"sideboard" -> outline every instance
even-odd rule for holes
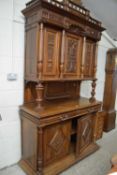
[[[96,140],[102,137],[104,117],[101,108],[101,102],[97,101],[95,97],[97,61],[98,42],[101,38],[101,34],[104,29],[101,23],[90,16],[90,11],[81,5],[77,4],[70,0],[65,0],[61,2],[54,0],[34,0],[27,3],[26,8],[22,11],[26,19],[25,30],[25,84],[24,103],[20,108],[22,135],[22,159],[20,162],[20,166],[30,175],[55,175],[61,172],[83,158],[96,151],[100,147],[96,144]],[[80,95],[81,85],[82,81],[91,81],[91,97],[87,98]]]

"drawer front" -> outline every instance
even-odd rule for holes
[[[63,114],[47,117],[49,118],[40,119],[40,126],[43,127],[47,126],[48,125],[64,121],[66,121],[75,117],[81,116],[87,114],[93,113],[99,111],[100,107],[100,105],[99,105],[97,106],[96,106],[88,108],[76,110],[70,112],[62,113]]]

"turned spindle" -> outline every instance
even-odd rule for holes
[[[60,71],[61,71],[60,74],[60,78],[63,78],[64,66],[64,58],[65,44],[65,30],[63,30],[62,33],[62,45],[61,58]]]
[[[86,45],[86,37],[84,37],[83,42],[83,48],[82,57],[81,70],[81,78],[84,78],[84,65],[85,59]]]
[[[96,101],[95,96],[96,92],[95,94],[96,82],[97,80],[96,79],[92,81],[92,85],[91,98],[88,100],[92,103]]]
[[[39,52],[38,65],[37,70],[38,68],[39,75],[38,73],[38,78],[41,79],[42,77],[43,61],[43,40],[44,36],[43,31],[44,27],[42,22],[39,27],[40,32],[39,45]]]

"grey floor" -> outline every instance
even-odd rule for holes
[[[107,134],[104,134],[103,139],[102,139],[97,143],[100,145],[100,149],[98,151],[91,155],[86,158],[73,166],[67,170],[60,174],[63,175],[106,175],[109,170],[110,170],[111,166],[110,160],[111,160],[112,155],[116,154],[117,152],[117,128],[111,132]],[[26,175],[18,165],[16,165],[0,170],[0,175]]]

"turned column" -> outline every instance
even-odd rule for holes
[[[39,34],[40,32],[39,37],[39,47],[38,60],[38,68],[37,66],[38,71],[38,75],[39,81],[42,77],[43,65],[43,44],[44,34],[44,30],[43,32],[44,28],[43,24],[42,22],[39,26]]]
[[[36,87],[37,96],[36,103],[37,101],[37,106],[38,108],[42,108],[43,107],[44,95],[44,84],[43,86],[42,82],[39,82]]]
[[[94,66],[93,73],[93,77],[96,78],[97,66],[97,60],[98,48],[98,43],[96,43],[95,46],[95,53]]]
[[[64,60],[65,46],[65,30],[63,30],[62,33],[62,44],[60,45],[62,45],[61,49],[62,47],[61,53],[61,57],[60,70],[60,78],[63,78],[64,66]]]
[[[43,175],[43,132],[42,128],[38,128],[38,166],[37,164],[38,168],[38,172],[37,175]]]
[[[37,97],[36,102],[37,100],[37,106],[38,108],[42,108],[44,99],[44,87],[42,82],[41,81],[42,77],[43,65],[43,46],[44,32],[44,26],[42,22],[39,26],[39,38],[38,36],[39,40],[39,46],[38,61],[37,69],[38,71],[38,77],[39,81],[37,85],[36,86]]]
[[[81,78],[85,77],[84,76],[84,65],[85,59],[86,45],[86,37],[84,37],[83,42],[83,48],[82,57],[81,70]]]
[[[96,84],[97,79],[95,79],[92,81],[92,85],[91,98],[88,100],[92,103],[96,101],[95,96],[96,92],[95,94]]]

